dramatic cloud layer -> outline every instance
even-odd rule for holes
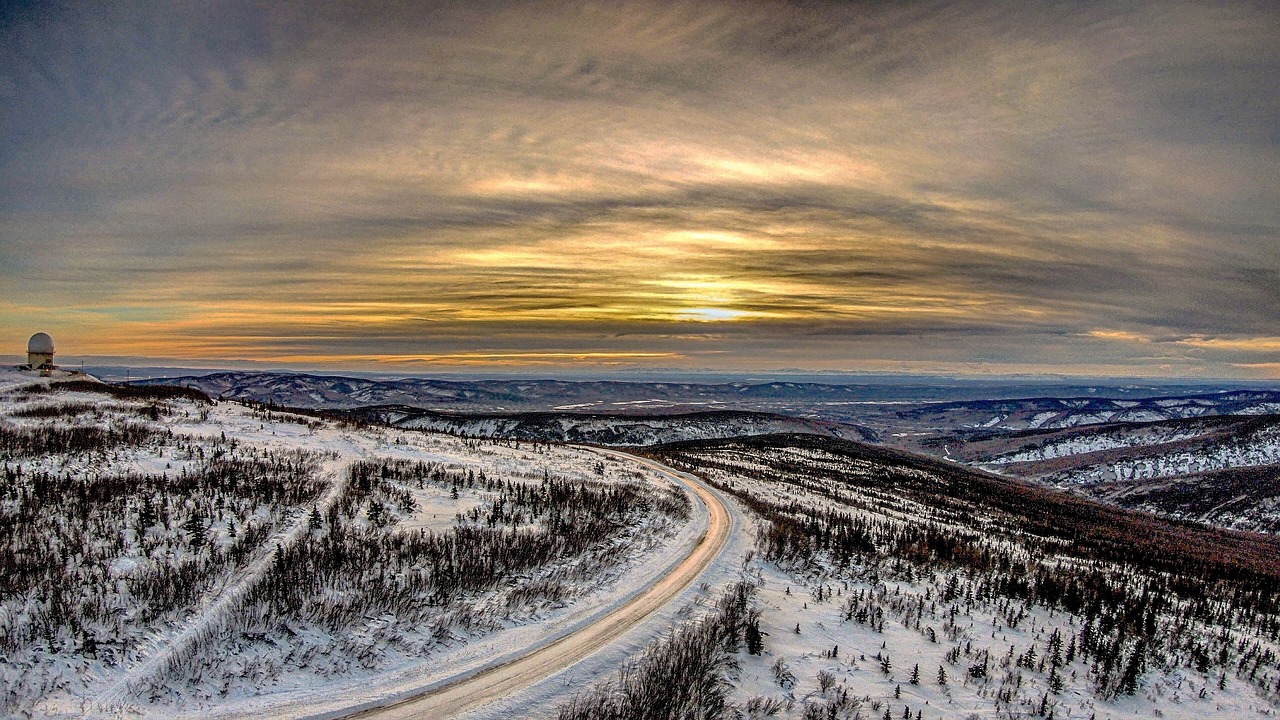
[[[0,336],[17,349],[33,329],[49,330],[64,352],[324,364],[357,368],[531,365],[1037,372],[1276,377],[1280,371],[1280,15],[1267,4],[1083,3],[1046,9],[1035,3],[798,4],[466,3],[372,11],[363,5],[79,4],[6,11],[0,31]]]

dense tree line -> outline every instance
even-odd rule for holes
[[[0,424],[0,460],[47,457],[51,455],[99,452],[119,447],[139,447],[158,436],[167,436],[168,431],[160,431],[143,423],[114,423],[109,426],[87,425],[48,425],[36,427],[16,427]]]

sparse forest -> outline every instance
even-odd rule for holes
[[[422,441],[453,453],[425,460],[359,455],[342,457],[325,443],[349,446],[350,439],[405,456],[419,452],[380,428],[293,413],[268,405],[218,409],[202,393],[153,387],[134,390],[87,382],[8,388],[0,419],[0,648],[6,657],[0,715],[30,715],[37,704],[55,697],[101,698],[103,710],[132,697],[149,703],[219,701],[232,693],[253,695],[276,683],[377,672],[391,662],[419,661],[441,648],[552,612],[615,577],[634,552],[655,546],[689,518],[690,502],[683,492],[607,469],[599,459],[565,473],[527,464],[553,451],[546,445],[447,439]],[[439,505],[458,509],[440,520]]]
[[[949,647],[938,675],[972,684],[999,712],[1051,715],[1068,680],[1086,683],[1098,701],[1113,701],[1142,692],[1152,672],[1200,678],[1181,692],[1204,699],[1220,686],[1242,684],[1271,706],[1280,705],[1280,570],[1273,559],[1280,548],[1272,538],[1175,524],[950,466],[875,448],[803,435],[676,445],[655,453],[670,464],[699,474],[741,500],[763,518],[757,544],[763,559],[783,569],[810,593],[804,607],[833,606],[827,617],[882,633],[887,622],[911,628],[927,643]],[[991,637],[975,636],[971,623],[985,617],[992,623]],[[1001,646],[995,637],[1013,630],[1031,640]],[[895,672],[887,654],[876,657],[886,677]],[[1051,623],[1039,615],[1045,611],[1059,618]]]
[[[19,426],[0,420],[0,598],[0,652],[37,665],[67,663],[82,674],[92,663],[114,668],[135,661],[144,642],[156,626],[172,623],[243,566],[264,541],[325,491],[314,455],[297,451],[268,451],[217,438],[182,437],[141,418],[172,412],[167,405],[68,403],[51,402],[23,408],[9,415],[29,423]],[[57,673],[33,673],[46,681],[32,686],[10,669],[4,678],[6,691],[0,707],[11,713],[77,678]],[[167,458],[165,469],[146,473],[122,461],[134,453]]]
[[[642,484],[585,482],[546,474],[537,482],[494,478],[473,469],[449,468],[439,463],[382,459],[355,463],[349,468],[344,489],[327,511],[311,513],[309,531],[301,541],[276,553],[270,571],[253,588],[236,612],[203,637],[141,692],[160,702],[170,684],[207,688],[212,678],[224,694],[239,686],[260,688],[290,673],[343,674],[350,669],[377,670],[390,655],[423,656],[455,637],[481,634],[582,593],[611,563],[607,556],[622,544],[637,542],[640,525],[655,533],[667,522],[687,519],[690,502],[680,493],[655,490]],[[413,491],[429,488],[452,494],[475,493],[487,499],[456,518],[456,526],[441,532],[399,530],[396,523],[416,510]],[[294,635],[305,630],[332,636],[342,650],[334,659],[318,645],[299,642],[272,664],[248,662],[234,648],[250,649],[265,639]]]

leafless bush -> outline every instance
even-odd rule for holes
[[[787,709],[786,701],[770,696],[753,696],[747,700],[743,708],[748,718],[755,720],[762,718],[775,717]]]
[[[724,677],[741,642],[753,587],[740,582],[730,588],[718,603],[716,613],[678,628],[671,634],[655,642],[637,659],[626,664],[613,679],[573,697],[558,713],[559,720],[709,720],[728,717],[732,711],[727,702],[727,682]]]

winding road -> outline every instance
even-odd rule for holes
[[[438,719],[457,716],[513,694],[569,667],[624,634],[660,609],[696,580],[719,555],[729,540],[733,524],[729,511],[717,493],[693,477],[647,459],[617,451],[591,448],[596,452],[646,466],[686,486],[701,500],[709,515],[707,530],[687,556],[669,572],[629,600],[592,623],[508,661],[443,681],[419,695],[348,716],[365,720],[403,720],[422,718]]]

